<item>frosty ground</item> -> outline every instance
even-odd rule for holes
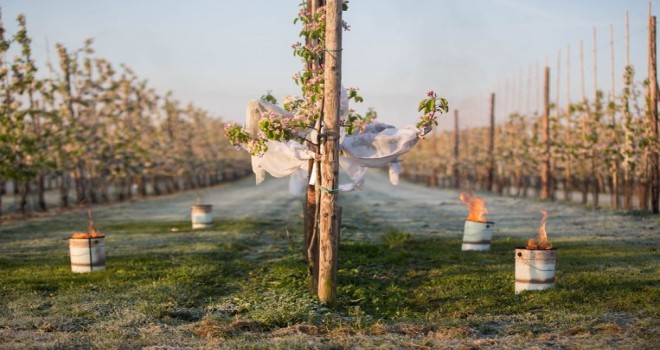
[[[460,252],[461,238],[466,209],[458,198],[459,192],[425,187],[405,182],[392,187],[383,173],[374,171],[361,191],[340,194],[343,211],[339,269],[339,304],[332,309],[318,305],[309,289],[309,279],[301,250],[302,200],[288,195],[286,180],[269,179],[257,187],[251,177],[200,192],[192,191],[172,196],[94,208],[94,220],[107,237],[107,270],[90,274],[72,275],[68,264],[67,235],[86,228],[86,213],[77,212],[4,224],[0,231],[0,348],[219,348],[599,348],[651,348],[659,342],[660,268],[660,217],[646,214],[586,210],[580,206],[482,194],[496,227],[491,252]],[[548,236],[558,248],[557,282],[552,290],[514,295],[514,247],[522,245],[539,230],[540,210],[549,211]],[[191,232],[188,211],[198,198],[214,206],[215,224],[211,229]]]

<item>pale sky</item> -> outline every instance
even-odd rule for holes
[[[566,48],[571,45],[572,92],[579,97],[579,42],[584,40],[587,95],[593,95],[593,27],[597,29],[599,85],[602,90],[610,91],[610,24],[614,25],[616,84],[620,90],[625,58],[625,12],[629,10],[631,41],[631,59],[640,81],[647,71],[647,0],[351,0],[344,18],[351,28],[343,38],[343,85],[359,87],[366,102],[353,107],[360,113],[374,106],[381,121],[399,126],[414,123],[417,117],[416,106],[430,89],[449,100],[450,107],[460,109],[462,125],[480,125],[486,123],[486,106],[490,92],[498,92],[497,119],[504,120],[504,88],[508,79],[527,87],[528,73],[532,66],[532,84],[531,107],[535,104],[535,65],[548,63],[553,74],[557,70],[557,50],[561,50],[560,87],[566,83]],[[247,101],[260,96],[270,89],[278,99],[300,92],[290,77],[302,64],[292,53],[291,45],[298,40],[299,27],[292,25],[300,0],[179,0],[0,0],[3,20],[10,34],[15,32],[17,14],[24,13],[27,17],[29,35],[33,38],[35,56],[44,75],[48,42],[52,59],[56,59],[54,46],[58,41],[71,49],[79,48],[86,38],[93,37],[96,54],[116,64],[125,63],[163,95],[170,89],[182,103],[191,102],[226,120],[242,122]],[[509,106],[519,104],[525,111],[527,98],[522,99],[505,96]],[[440,123],[443,128],[453,128],[452,111]],[[551,92],[555,95],[555,78],[551,77]],[[560,103],[566,103],[565,92],[560,92]]]

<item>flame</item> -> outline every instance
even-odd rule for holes
[[[545,250],[550,249],[554,246],[550,243],[547,238],[546,225],[548,215],[546,211],[540,211],[542,217],[539,229],[538,240],[538,244],[535,239],[531,238],[527,242],[526,249],[541,249]]]
[[[485,207],[485,202],[483,199],[476,197],[471,194],[467,193],[462,193],[459,197],[461,201],[465,203],[469,210],[469,214],[466,220],[476,222],[487,222],[487,221],[484,215],[488,213],[487,209]]]
[[[93,220],[92,219],[92,214],[91,209],[88,209],[89,226],[88,231],[89,232],[77,232],[73,234],[70,238],[73,239],[84,239],[97,238],[101,238],[105,237],[101,232],[95,229]]]

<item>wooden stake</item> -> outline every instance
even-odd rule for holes
[[[619,165],[618,152],[615,152],[611,160],[610,174],[611,176],[611,204],[613,209],[618,209],[620,204],[619,195]],[[611,85],[610,102],[615,104],[615,67],[614,44],[614,34],[613,25],[610,25],[610,40],[611,62]],[[616,112],[613,108],[611,111],[611,127],[612,125],[611,134],[612,140],[614,147],[618,147],[617,132]]]
[[[567,99],[566,104],[566,109],[565,144],[570,147],[572,142],[571,133],[572,128],[571,124],[572,122],[571,113],[572,115],[571,106],[571,69],[570,62],[571,58],[570,49],[570,44],[567,48],[566,65],[567,74],[566,83],[566,95]],[[567,201],[571,201],[572,195],[572,172],[571,163],[572,161],[570,152],[567,152],[566,156],[564,180],[564,199]]]
[[[454,164],[453,168],[454,182],[454,188],[460,188],[460,172],[459,163],[460,159],[459,148],[460,137],[459,120],[459,111],[454,109]]]
[[[338,183],[339,153],[339,114],[341,79],[341,67],[342,29],[341,25],[342,13],[342,0],[328,0],[326,6],[326,49],[324,61],[324,122],[326,139],[323,146],[321,170],[322,176],[321,187],[326,190],[321,191],[321,208],[319,222],[319,275],[318,296],[321,303],[333,305],[336,300],[336,282],[338,251],[338,238],[339,234],[337,209],[338,195],[337,191]]]
[[[592,192],[592,205],[595,209],[599,204],[599,196],[600,190],[598,174],[597,161],[599,160],[597,148],[597,144],[593,144],[591,160]],[[597,34],[595,26],[593,29],[593,46],[594,72],[593,76],[594,86],[594,101],[595,105],[594,110],[594,121],[598,117],[600,100],[598,96],[598,87],[597,42]]]
[[[523,97],[523,70],[521,69],[519,73],[518,86],[518,108],[517,112],[522,115],[522,107],[523,101],[522,103]]]
[[[632,205],[633,183],[630,165],[627,161],[624,164],[624,174],[623,185],[624,183],[623,192],[624,196],[623,203],[623,209],[627,210],[631,209]],[[629,20],[628,11],[626,11],[626,41],[625,45],[626,55],[626,70],[630,64],[629,57],[630,52],[629,51],[630,46],[629,43]],[[627,93],[624,103],[623,107],[625,111],[624,118],[626,118],[625,122],[627,130],[630,116],[629,113],[629,96]],[[624,137],[626,138],[629,136],[625,135]],[[628,139],[624,142],[628,143]]]
[[[626,66],[629,66],[630,64],[630,44],[629,25],[629,15],[627,10],[626,12]]]
[[[659,132],[658,119],[658,93],[657,70],[656,41],[656,16],[650,16],[649,21],[649,37],[648,60],[649,97],[648,123],[650,128],[649,132],[651,140],[658,141]],[[657,148],[654,152],[652,149],[648,151],[648,175],[650,191],[651,210],[654,214],[658,214],[660,210],[660,161]]]
[[[527,90],[526,109],[526,115],[529,116],[531,112],[530,107],[530,101],[532,73],[532,67],[530,64],[528,67],[528,71]]]
[[[583,109],[582,113],[581,122],[581,138],[583,143],[586,143],[586,135],[588,112],[588,106],[586,96],[585,82],[584,63],[584,55],[583,42],[584,41],[580,40],[580,63],[581,85],[581,100]],[[582,204],[586,205],[588,201],[588,179],[585,171],[583,172],[582,187]]]
[[[488,151],[489,161],[488,174],[487,191],[493,191],[494,180],[495,174],[495,157],[494,153],[495,143],[495,93],[491,93],[490,106],[490,119],[489,142],[489,147]]]
[[[539,68],[539,64],[537,60],[536,65],[536,91],[535,110],[535,115],[540,113],[540,108],[540,98],[539,100],[540,92],[540,83]]]
[[[544,108],[542,120],[542,132],[544,148],[543,155],[543,160],[541,164],[541,188],[540,197],[542,200],[546,200],[550,198],[551,167],[550,156],[550,123],[549,119],[550,107],[550,99],[549,95],[550,89],[550,68],[546,66],[545,68],[544,81]]]

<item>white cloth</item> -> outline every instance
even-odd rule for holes
[[[375,123],[367,126],[362,132],[351,135],[346,135],[342,132],[340,139],[340,167],[349,177],[352,183],[340,185],[339,190],[344,191],[349,191],[360,188],[363,184],[367,169],[383,167],[389,164],[389,172],[390,182],[394,185],[398,184],[401,168],[398,157],[409,151],[419,142],[421,131],[413,126],[407,126],[400,128],[381,123]],[[296,195],[302,195],[307,185],[308,161],[316,155],[298,140],[280,141],[267,140],[268,150],[261,156],[252,156],[252,167],[258,184],[264,181],[266,173],[278,178],[290,176],[289,189],[290,193]],[[285,118],[294,117],[291,113],[267,101],[250,100],[246,113],[246,129],[253,135],[257,135],[259,130],[259,122],[266,111],[274,112],[278,117]],[[340,112],[343,119],[347,118],[348,110],[348,96],[343,88],[340,103]]]

